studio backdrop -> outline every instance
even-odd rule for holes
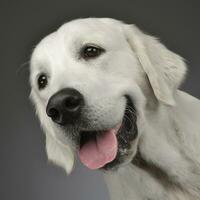
[[[143,0],[126,0],[122,1],[110,0],[32,0],[19,0],[15,1],[5,0],[1,0],[0,5],[0,97],[0,199],[5,200],[109,200],[108,192],[104,183],[101,173],[96,171],[89,171],[77,161],[76,168],[70,176],[66,176],[64,171],[48,162],[45,150],[45,138],[34,112],[35,112],[29,98],[30,89],[29,84],[29,61],[31,53],[38,42],[46,35],[56,30],[59,26],[68,21],[76,18],[93,17],[109,17],[118,19],[126,22],[135,24],[147,33],[158,37],[171,50],[179,54],[186,59],[189,70],[186,82],[182,85],[182,89],[195,96],[200,98],[200,87],[199,83],[200,71],[200,58],[199,54],[200,50],[200,14],[199,9],[200,5],[199,1],[195,0],[188,1],[186,0],[155,0],[151,1]]]

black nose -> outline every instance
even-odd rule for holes
[[[81,110],[84,104],[84,100],[82,94],[78,91],[72,88],[66,88],[54,94],[49,100],[46,110],[48,116],[55,122],[61,125],[74,124],[80,116]]]

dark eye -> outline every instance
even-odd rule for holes
[[[41,89],[45,88],[48,82],[47,77],[45,74],[41,74],[38,79],[38,88]]]
[[[85,46],[82,50],[82,55],[81,55],[84,59],[88,59],[97,57],[102,54],[105,50],[100,47],[91,45],[89,45]]]

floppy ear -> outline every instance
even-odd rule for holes
[[[74,164],[74,155],[70,146],[64,144],[60,142],[53,137],[49,134],[46,134],[46,150],[48,158],[51,161],[57,165],[63,168],[64,168],[68,175],[69,174],[70,174],[73,168]]]
[[[128,42],[135,53],[140,63],[148,78],[155,95],[158,100],[168,105],[175,105],[174,94],[182,82],[186,72],[186,66],[183,60],[183,58],[167,49],[164,45],[159,42],[159,40],[151,36],[145,34],[134,25],[123,25],[123,31]]]
[[[36,110],[36,113],[40,121],[42,127],[45,133],[46,139],[46,150],[48,159],[57,165],[63,168],[64,168],[68,175],[69,174],[70,174],[73,168],[74,164],[74,153],[72,147],[72,146],[65,136],[62,134],[57,133],[55,128],[53,127],[51,122],[49,118],[47,117],[46,112],[42,103],[32,89],[30,97],[35,106]]]

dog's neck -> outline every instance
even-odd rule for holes
[[[199,193],[200,183],[200,169],[198,166],[198,161],[194,160],[194,157],[185,153],[191,151],[183,144],[184,134],[194,134],[192,133],[188,133],[185,129],[182,121],[177,121],[176,118],[175,113],[181,112],[178,107],[174,108],[170,108],[166,106],[161,107],[156,112],[156,116],[152,116],[155,114],[150,112],[151,114],[148,119],[145,130],[139,141],[137,154],[129,165],[120,168],[115,172],[111,172],[105,173],[105,177],[112,200],[133,200],[131,199],[142,200],[150,199],[159,200],[192,200],[200,199]],[[186,132],[182,132],[183,127]]]
[[[116,172],[109,172],[104,174],[108,189],[110,194],[111,200],[144,200],[149,199],[158,200],[162,199],[163,200],[199,200],[200,198],[191,192],[191,193],[174,180],[162,169],[152,163],[149,163],[145,160],[141,156],[140,152],[138,152],[135,157],[131,164],[121,168]]]

